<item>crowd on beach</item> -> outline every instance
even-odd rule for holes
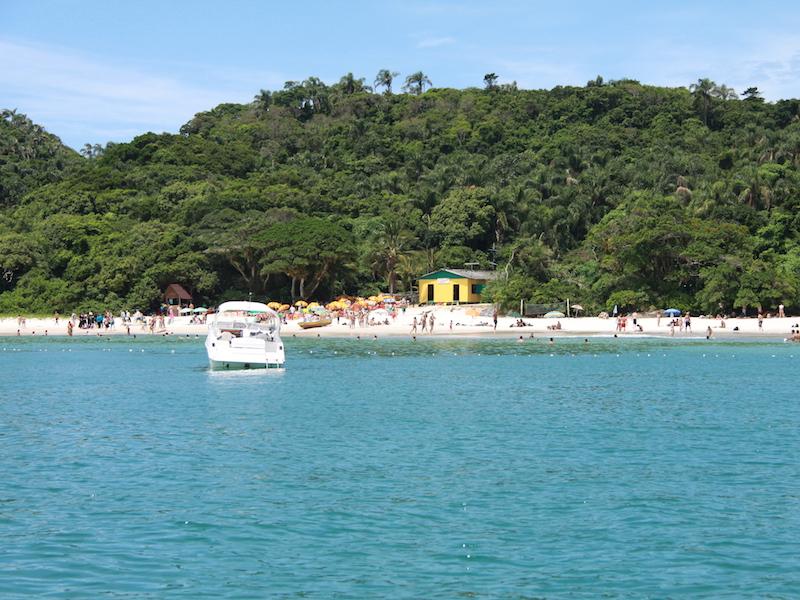
[[[294,305],[272,303],[289,332],[300,334],[311,325],[316,335],[356,335],[356,329],[381,328],[385,335],[427,336],[457,334],[475,335],[500,329],[510,334],[517,328],[529,328],[532,337],[534,331],[546,332],[550,335],[575,335],[594,334],[619,336],[638,335],[696,335],[692,327],[697,327],[707,340],[722,335],[727,337],[741,333],[748,334],[783,335],[785,340],[800,341],[800,324],[787,320],[783,304],[773,313],[759,311],[755,318],[724,315],[694,317],[691,313],[682,314],[676,309],[639,314],[602,313],[596,317],[563,319],[563,314],[555,314],[548,318],[539,318],[499,315],[497,308],[491,305],[414,305],[402,298],[377,296],[368,298],[341,298],[325,305],[314,302],[297,301]],[[54,333],[71,335],[148,334],[167,335],[189,333],[199,335],[213,309],[165,306],[147,316],[140,311],[86,311],[63,318],[56,311],[51,319],[29,319],[22,315],[16,316],[16,335],[48,335]],[[14,333],[7,319],[0,332],[10,336]]]

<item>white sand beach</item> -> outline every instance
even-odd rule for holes
[[[637,322],[643,329],[637,332],[629,316],[626,331],[616,332],[616,319],[594,317],[560,318],[525,318],[526,327],[515,327],[516,318],[500,316],[495,331],[491,316],[470,316],[476,311],[470,306],[410,307],[387,324],[351,328],[344,318],[327,326],[304,330],[299,327],[299,321],[291,320],[281,328],[283,338],[306,337],[410,337],[413,319],[420,319],[423,313],[434,314],[435,322],[433,333],[417,330],[416,339],[456,336],[505,337],[537,337],[610,336],[616,335],[621,338],[639,338],[649,336],[670,336],[670,318],[638,317]],[[674,333],[675,338],[705,338],[710,326],[713,338],[730,338],[754,336],[788,338],[793,326],[800,323],[800,317],[765,318],[760,330],[757,318],[733,318],[725,320],[725,327],[716,319],[691,317],[691,331],[681,331],[676,327]],[[24,326],[20,327],[16,318],[0,318],[0,336],[67,336],[67,321],[62,318],[57,325],[54,318],[27,318]],[[206,336],[206,325],[189,323],[190,317],[177,317],[163,329],[151,333],[137,323],[131,325],[129,334],[146,337],[157,335]],[[73,329],[74,337],[106,335],[128,335],[127,329],[118,318],[114,329]],[[555,331],[547,329],[560,321],[561,330]]]

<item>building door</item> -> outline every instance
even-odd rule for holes
[[[453,302],[459,302],[460,300],[460,285],[458,284],[453,284]]]
[[[428,284],[427,287],[427,299],[426,297],[427,302],[434,302],[434,285],[432,284]]]

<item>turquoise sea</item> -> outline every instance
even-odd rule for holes
[[[118,339],[0,338],[0,598],[276,598],[797,598],[800,594],[800,346],[777,341],[589,340],[525,341],[287,340],[287,371],[210,373],[200,338]]]

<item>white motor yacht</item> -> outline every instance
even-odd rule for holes
[[[284,368],[285,356],[283,343],[280,337],[280,316],[263,303],[243,301],[234,301],[221,304],[215,314],[208,316],[208,333],[205,344],[210,363],[211,369],[280,369]]]

